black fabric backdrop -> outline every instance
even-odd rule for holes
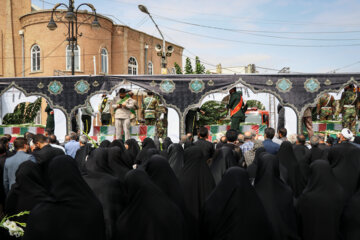
[[[291,107],[295,112],[299,120],[306,108],[314,104],[321,94],[327,92],[337,92],[344,88],[348,83],[360,84],[360,73],[354,74],[274,74],[270,75],[256,74],[232,75],[140,75],[136,76],[126,75],[100,76],[71,76],[51,77],[29,78],[0,78],[0,93],[2,94],[12,87],[19,89],[27,96],[34,95],[39,95],[45,97],[54,108],[58,108],[64,112],[69,122],[70,114],[78,108],[84,105],[86,100],[91,98],[94,94],[109,93],[121,87],[127,87],[131,84],[150,90],[160,95],[166,106],[174,108],[179,113],[182,129],[184,124],[184,118],[189,109],[199,106],[203,98],[212,93],[226,91],[235,86],[243,86],[247,87],[256,93],[264,92],[274,94],[284,106]]]

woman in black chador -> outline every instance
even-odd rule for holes
[[[101,204],[92,191],[82,178],[79,170],[74,160],[69,156],[57,156],[48,165],[47,171],[45,173],[50,182],[50,194],[51,198],[41,203],[34,208],[29,216],[28,223],[23,240],[50,240],[105,240],[105,228],[103,212]]]
[[[299,230],[301,236],[303,240],[318,240],[322,239],[331,240],[340,240],[340,219],[345,203],[345,193],[343,189],[336,179],[328,162],[323,160],[318,160],[310,165],[311,174],[307,185],[303,193],[299,198],[296,206],[297,210]]]
[[[177,205],[151,181],[148,175],[143,170],[132,170],[126,174],[125,181],[125,186],[129,199],[126,207],[120,216],[117,221],[117,234],[116,239],[137,240],[183,240],[184,224],[183,216]]]
[[[201,239],[206,240],[216,240],[220,239],[235,240],[239,239],[244,240],[272,240],[272,234],[271,227],[264,208],[254,189],[250,184],[249,177],[246,171],[239,167],[232,167],[227,170],[219,184],[206,201],[200,223],[201,235]]]
[[[290,187],[283,182],[280,177],[280,168],[278,159],[274,155],[266,153],[261,153],[257,163],[257,172],[254,186],[258,195],[262,202],[269,218],[274,234],[275,240],[291,240],[300,239],[297,232],[296,213],[293,201],[293,193]]]

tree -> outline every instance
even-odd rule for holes
[[[191,61],[189,57],[186,58],[185,69],[185,74],[194,74],[194,72],[192,66]]]
[[[198,74],[205,74],[205,66],[203,64],[202,65],[198,56],[196,56],[195,61],[195,73]]]
[[[175,62],[174,65],[176,72],[176,74],[183,74],[181,67]]]

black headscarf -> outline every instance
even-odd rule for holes
[[[69,156],[60,156],[53,159],[48,165],[46,173],[50,182],[50,193],[52,200],[41,203],[34,208],[29,216],[28,225],[23,240],[61,240],[65,239],[70,240],[105,240],[105,227],[102,206],[91,190],[82,178],[74,160]]]
[[[342,186],[344,188],[347,199],[350,199],[360,187],[360,150],[349,142],[338,144],[332,147],[329,151],[328,159],[332,168],[334,174],[338,181]]]
[[[211,172],[217,185],[220,182],[223,175],[227,169],[237,164],[237,160],[235,156],[235,153],[230,148],[224,147],[217,150],[215,155],[213,159],[212,158],[212,163],[210,167]]]
[[[278,159],[274,155],[262,152],[257,163],[258,167],[254,186],[259,197],[263,204],[272,227],[274,235],[274,239],[280,240],[295,239],[299,239],[297,232],[296,213],[293,203],[293,193],[290,187],[283,182],[280,178],[280,167]]]
[[[87,143],[86,145],[80,147],[80,149],[76,152],[75,159],[76,162],[80,171],[82,172],[86,171],[86,169],[85,165],[87,156],[88,156],[93,149],[91,144]]]
[[[360,144],[360,136],[357,136],[355,137],[353,142],[357,144]]]
[[[180,174],[184,165],[184,150],[181,145],[181,144],[176,143],[171,145],[170,145],[168,149],[168,159],[170,166],[173,170],[176,176],[179,177]]]
[[[286,141],[281,144],[278,154],[277,154],[280,164],[286,168],[287,172],[287,183],[291,188],[293,191],[296,198],[301,194],[305,186],[305,181],[301,173],[300,168],[293,150],[293,147],[291,143],[287,141]]]
[[[109,152],[107,148],[99,148],[94,150],[90,153],[90,154],[86,163],[86,169],[91,171],[94,172],[98,172],[111,175],[114,175],[114,171],[110,168],[109,163]]]
[[[170,145],[173,144],[173,143],[169,137],[166,137],[163,142],[162,144],[162,148],[161,155],[162,155],[167,158],[168,158],[168,151],[167,151]]]
[[[331,170],[331,168],[327,161],[322,160],[318,160],[311,164],[311,174],[307,185],[303,193],[298,200],[297,206],[299,230],[303,240],[317,240],[321,239],[332,240],[336,240],[340,239],[340,222],[341,214],[343,210],[345,202],[345,195],[341,186],[337,181]]]
[[[317,146],[313,146],[310,151],[311,153],[310,163],[314,162],[316,160],[323,159],[321,160],[326,160],[326,154],[325,150],[322,149]]]
[[[125,152],[125,148],[121,149],[120,147],[115,146],[113,147],[108,148],[108,163],[113,173],[113,175],[120,179],[122,181],[124,181],[125,175],[128,171],[132,169],[132,164],[130,159]]]
[[[356,240],[360,239],[360,189],[351,199],[345,209],[343,214],[341,226],[341,231],[343,236],[345,240]]]
[[[202,151],[200,147],[193,146],[186,149],[184,153],[184,166],[180,174],[179,179],[181,185],[184,193],[185,201],[187,207],[190,212],[195,219],[198,219],[201,210],[206,199],[211,192],[215,186],[215,182],[212,175]]]
[[[107,148],[105,149],[97,149],[95,153],[89,160],[89,165],[94,167],[89,168],[93,170],[87,170],[83,177],[86,182],[92,190],[103,206],[103,210],[105,222],[107,239],[113,239],[116,231],[116,221],[123,209],[126,201],[126,194],[124,188],[124,184],[117,178],[109,173],[107,168],[104,169],[95,167],[97,163],[101,164],[102,160],[102,152],[107,152]],[[109,156],[113,151],[109,151],[109,155],[104,154],[103,157]],[[120,151],[120,148],[116,147],[108,149],[115,149]]]
[[[137,156],[140,151],[140,148],[138,142],[134,139],[130,139],[126,140],[125,144],[128,145],[128,149],[126,151],[132,162],[132,166],[133,165]]]
[[[148,155],[149,154],[148,151],[150,149],[156,149],[154,150],[158,151],[154,142],[151,138],[145,138],[143,142],[142,143],[142,149],[138,154],[136,158],[135,164],[141,164],[143,163],[150,158]]]
[[[16,172],[16,183],[12,187],[7,197],[6,202],[5,214],[9,216],[17,214],[23,211],[30,211],[39,203],[49,198],[49,195],[45,188],[43,179],[39,165],[31,161],[26,161],[21,164]],[[24,215],[23,217],[16,219],[21,222],[25,222],[28,216]]]
[[[265,240],[272,239],[271,227],[267,218],[265,210],[253,187],[251,186],[247,172],[239,167],[232,167],[227,170],[221,181],[206,201],[200,223],[201,229],[202,239],[206,240],[225,239],[263,239]]]
[[[298,162],[299,167],[302,175],[306,183],[307,183],[310,173],[310,167],[309,167],[311,160],[312,155],[311,152],[306,146],[302,145],[295,145],[293,148],[295,156]]]
[[[149,177],[144,171],[138,170],[133,170],[128,172],[125,178],[125,185],[129,198],[128,204],[118,219],[117,224],[117,235],[116,239],[139,240],[139,239],[160,240],[183,240],[183,226],[184,222],[182,214],[177,205],[170,200],[149,178]]]
[[[122,150],[120,151],[125,151],[125,149],[124,142],[121,140],[118,139],[114,140],[114,141],[110,143],[109,147],[111,148],[112,147],[118,147]]]
[[[266,152],[265,148],[263,147],[261,147],[257,149],[255,153],[254,162],[253,160],[252,164],[247,167],[247,171],[249,175],[250,178],[255,178],[256,176],[257,169],[258,165],[259,157],[261,153]]]
[[[100,143],[99,147],[102,148],[106,148],[110,146],[111,142],[108,140],[104,140]]]

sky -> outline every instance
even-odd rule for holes
[[[155,1],[145,0],[141,1],[133,0],[89,0],[85,2],[93,4],[99,13],[112,18],[116,24],[123,24],[155,36],[160,37],[154,25],[146,14],[142,13],[138,8],[139,3],[145,5],[148,9],[164,34],[166,40],[185,47],[183,56],[193,59],[198,55],[207,69],[215,69],[217,64],[221,63],[223,67],[234,67],[255,64],[259,73],[275,73],[284,67],[290,67],[290,72],[299,73],[356,72],[360,72],[360,21],[359,17],[360,5],[360,0],[227,0],[219,1],[161,0]],[[33,0],[32,3],[40,7],[51,8],[60,1],[50,0],[43,1]],[[75,1],[76,6],[83,1]]]

